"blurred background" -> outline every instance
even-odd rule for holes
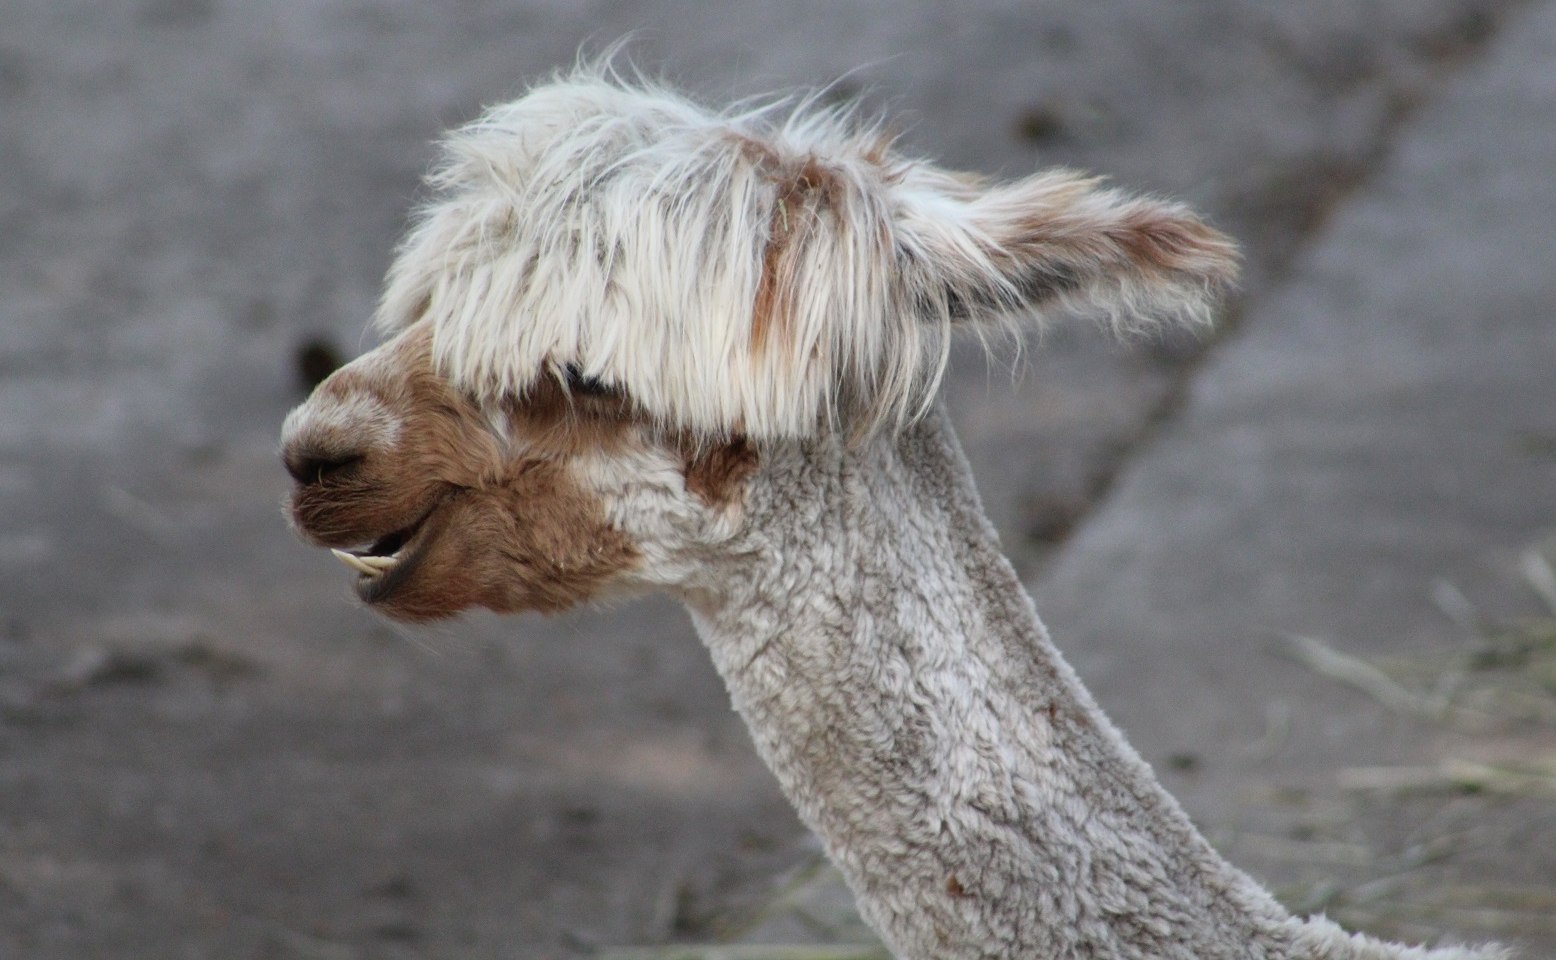
[[[816,85],[900,118],[907,150],[1009,178],[1060,163],[1191,202],[1246,246],[1246,278],[1214,335],[1116,343],[1081,324],[1032,335],[1016,372],[959,354],[946,392],[989,509],[1060,647],[1215,843],[1296,909],[1412,940],[1505,938],[1539,954],[1556,947],[1556,263],[1556,0],[861,2],[237,0],[8,0],[0,18],[0,957],[37,958],[489,958],[578,956],[630,945],[868,942],[841,888],[763,770],[682,612],[668,603],[402,630],[358,610],[335,561],[294,541],[281,520],[277,428],[321,370],[366,348],[377,289],[438,133],[628,32],[633,60],[707,100]]]

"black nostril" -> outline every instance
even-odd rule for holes
[[[298,484],[307,485],[318,483],[358,465],[365,459],[361,454],[339,454],[325,455],[309,453],[294,454],[289,452],[283,456],[283,463],[287,471]]]

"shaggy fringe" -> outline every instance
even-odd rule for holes
[[[908,423],[928,407],[943,373],[953,328],[986,329],[1057,311],[1097,314],[1122,331],[1164,319],[1207,323],[1211,298],[1236,275],[1233,245],[1178,205],[1125,196],[1072,173],[1057,170],[996,187],[896,154],[881,125],[811,99],[758,101],[716,113],[642,77],[622,78],[606,55],[494,108],[444,140],[442,160],[428,178],[434,197],[417,215],[390,270],[377,324],[391,333],[424,318],[434,324],[434,362],[459,386],[484,400],[524,395],[537,378],[568,367],[626,391],[643,411],[666,426],[706,437],[790,438],[841,427],[858,433]]]

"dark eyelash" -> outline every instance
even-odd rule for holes
[[[568,364],[565,368],[565,375],[567,388],[570,393],[580,396],[601,397],[615,396],[618,392],[615,388],[595,377],[585,376],[576,364]]]

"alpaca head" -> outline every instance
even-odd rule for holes
[[[424,319],[332,375],[288,418],[283,430],[283,460],[295,483],[288,507],[294,527],[306,538],[330,548],[355,571],[358,596],[385,614],[404,620],[434,620],[476,605],[506,613],[526,609],[557,610],[604,593],[687,582],[698,551],[727,538],[737,518],[740,486],[756,461],[745,441],[734,437],[712,442],[658,428],[642,416],[626,393],[568,369],[536,381],[521,395],[480,402],[437,372],[431,355],[435,329]]]
[[[391,340],[336,373],[287,419],[282,455],[296,482],[289,509],[296,528],[315,543],[349,549],[361,596],[392,617],[427,620],[477,605],[497,610],[558,609],[618,588],[686,583],[701,553],[739,526],[742,487],[759,480],[763,448],[841,433],[857,443],[885,438],[932,403],[952,333],[1056,311],[1099,313],[1123,328],[1154,319],[1204,320],[1210,296],[1236,272],[1230,242],[1176,204],[1129,197],[1064,171],[997,186],[898,155],[881,132],[829,110],[710,112],[666,91],[587,71],[537,88],[453,134],[431,183],[436,193],[396,254],[378,319]]]

